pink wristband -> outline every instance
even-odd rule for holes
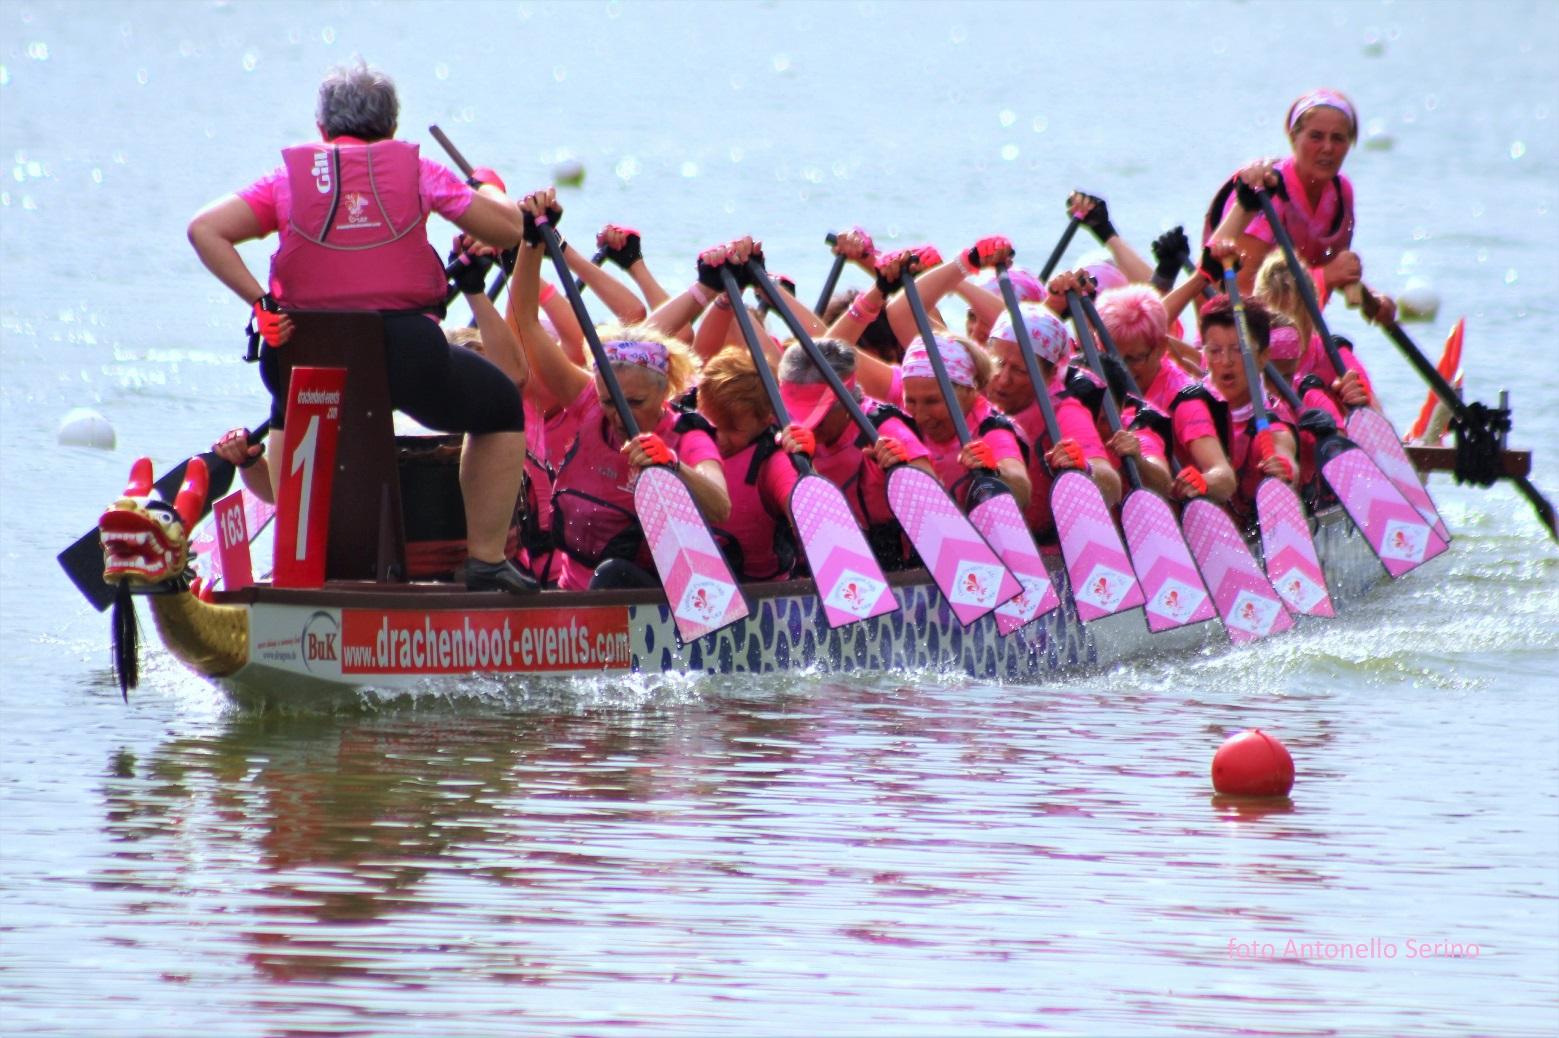
[[[538,301],[539,305],[544,305],[557,294],[557,288],[548,281],[542,280]]]
[[[968,252],[959,252],[957,259],[960,270],[966,277],[973,276],[979,269],[969,258]]]
[[[714,297],[713,292],[699,281],[695,281],[690,285],[689,292],[700,306],[707,306]]]
[[[864,303],[865,297],[864,293],[856,296],[849,307],[848,312],[851,317],[864,323],[871,323],[882,312],[882,306],[879,302],[874,309],[869,303]]]

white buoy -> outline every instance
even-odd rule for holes
[[[1423,278],[1410,278],[1402,291],[1396,298],[1400,318],[1405,321],[1434,321],[1441,303],[1438,294]]]
[[[554,166],[553,173],[554,182],[560,186],[579,188],[585,179],[585,167],[578,159],[570,158],[559,162]]]
[[[56,437],[61,445],[87,447],[113,451],[117,442],[114,429],[105,417],[91,408],[74,408],[61,419]]]

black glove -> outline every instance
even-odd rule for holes
[[[712,264],[705,261],[703,252],[697,259],[697,278],[698,282],[718,294],[726,291],[720,272],[727,267],[727,263]],[[743,278],[736,267],[731,267],[732,273],[738,275],[737,280],[740,285]]]
[[[1215,287],[1222,287],[1225,267],[1223,262],[1212,254],[1210,248],[1204,247],[1198,270],[1210,280]],[[1237,272],[1240,268],[1240,262],[1237,256],[1231,260],[1231,268]]]
[[[1245,183],[1244,179],[1235,174],[1234,181],[1236,196],[1240,206],[1248,211],[1259,213],[1263,211],[1256,190]],[[1269,194],[1276,197],[1287,199],[1287,189],[1282,177],[1278,175],[1276,185],[1266,188]]]
[[[1150,247],[1157,262],[1153,279],[1155,283],[1167,288],[1173,285],[1181,270],[1191,254],[1191,247],[1183,227],[1178,225],[1156,238]]]
[[[451,250],[445,270],[445,274],[460,293],[469,295],[485,293],[487,276],[494,263],[494,257],[487,255],[480,256]]]
[[[875,268],[875,283],[883,299],[887,300],[890,295],[899,288],[903,275],[903,265],[901,262],[899,277],[890,282],[884,276],[882,272],[883,266],[878,264]],[[899,256],[901,254],[895,253],[880,258],[879,263]]]
[[[1083,223],[1101,244],[1106,244],[1110,238],[1116,237],[1118,233],[1110,221],[1105,201],[1101,198],[1079,192],[1082,198],[1093,203],[1092,209],[1081,219]]]
[[[618,228],[626,233],[623,245],[619,250],[603,245],[602,249],[605,253],[605,258],[626,271],[634,264],[642,260],[641,239],[638,232],[630,228]]]
[[[497,260],[499,265],[506,276],[512,276],[516,265],[518,254],[518,246],[505,250],[499,253]]]
[[[527,211],[523,213],[523,230],[522,237],[525,244],[536,245],[542,244],[543,239],[531,213]],[[560,223],[562,215],[562,208],[554,205],[548,208],[547,213],[548,222],[556,229]]]

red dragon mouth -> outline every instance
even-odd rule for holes
[[[168,528],[150,513],[141,510],[115,507],[104,512],[99,521],[99,529],[104,555],[104,580],[110,584],[127,578],[148,582],[156,582],[177,575],[183,566],[185,542],[171,540]]]

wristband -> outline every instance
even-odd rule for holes
[[[556,287],[548,281],[542,280],[538,300],[538,304],[543,305],[552,299],[557,293]]]
[[[714,293],[706,286],[699,281],[695,281],[690,285],[689,292],[701,307],[706,307],[715,297]]]
[[[879,301],[875,306],[868,301],[866,293],[860,293],[853,299],[847,312],[853,318],[865,324],[869,324],[875,320],[882,311],[882,305]]]

